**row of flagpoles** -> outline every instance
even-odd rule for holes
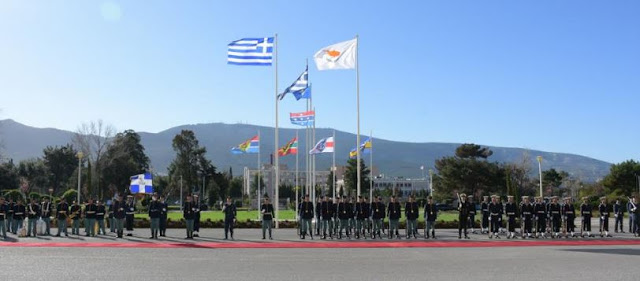
[[[307,99],[306,111],[297,113],[290,113],[290,119],[293,124],[305,126],[305,151],[308,147],[310,138],[316,144],[305,157],[307,170],[306,174],[307,186],[307,194],[312,192],[312,199],[315,203],[315,155],[322,153],[333,153],[333,162],[332,166],[333,178],[333,197],[336,197],[335,130],[332,137],[327,137],[315,142],[315,110],[312,101],[311,85],[308,78],[308,64],[300,76],[280,94],[278,90],[277,33],[274,37],[254,38],[246,38],[234,41],[228,44],[228,64],[250,66],[269,66],[274,65],[275,87],[275,123],[274,150],[278,152],[274,156],[275,181],[274,182],[276,227],[278,227],[279,199],[279,157],[296,154],[296,210],[298,205],[298,134],[283,147],[279,149],[278,102],[290,93],[296,100]],[[313,57],[318,70],[351,69],[356,69],[357,128],[356,147],[350,153],[350,158],[357,158],[357,196],[361,195],[361,180],[360,157],[361,153],[371,153],[372,147],[371,137],[364,142],[360,143],[359,84],[358,47],[358,35],[356,38],[325,47],[316,52]],[[260,138],[259,134],[230,150],[233,154],[258,153],[258,204],[260,204]]]

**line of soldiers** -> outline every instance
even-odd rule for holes
[[[357,239],[370,237],[371,239],[382,238],[384,234],[390,239],[400,239],[399,228],[400,222],[403,212],[406,219],[405,238],[418,238],[418,226],[417,222],[420,215],[419,206],[412,195],[404,205],[404,212],[395,196],[391,197],[389,203],[385,205],[380,197],[375,198],[375,202],[368,203],[368,198],[359,196],[357,201],[353,198],[345,197],[337,198],[337,202],[333,202],[332,198],[328,196],[320,196],[319,200],[315,205],[309,201],[309,195],[305,195],[302,202],[298,205],[299,227],[300,239],[304,239],[308,235],[313,239],[312,219],[316,219],[316,237],[322,232],[321,239],[333,238],[342,239],[344,234],[349,240],[353,236]],[[425,239],[431,238],[435,239],[435,223],[438,211],[430,195],[424,207],[425,229]],[[384,227],[384,219],[388,217],[388,229]]]
[[[489,202],[489,196],[484,196],[481,206],[482,217],[481,226],[482,233],[487,233],[489,238],[498,237],[500,233],[508,232],[507,238],[515,238],[517,224],[516,220],[519,219],[520,237],[524,238],[542,238],[577,237],[575,219],[580,215],[581,221],[580,237],[593,237],[591,230],[591,220],[596,211],[599,218],[599,233],[601,237],[611,237],[609,230],[609,220],[612,215],[615,219],[615,232],[623,232],[623,226],[624,208],[618,199],[614,205],[609,204],[606,197],[601,197],[596,210],[588,201],[588,197],[583,197],[578,211],[569,196],[564,198],[561,204],[558,197],[551,197],[550,201],[545,202],[542,197],[535,197],[535,201],[531,202],[528,196],[523,196],[520,204],[516,205],[513,196],[507,196],[508,200],[504,205],[500,200],[499,196],[494,195]],[[464,229],[464,235],[468,240],[467,229],[475,221],[471,212],[476,207],[462,193],[458,209],[460,213],[459,220],[459,238],[461,238]],[[630,224],[629,231],[634,233],[635,237],[640,236],[640,228],[638,224],[640,213],[635,198],[630,198],[627,208],[630,212],[629,217]],[[506,221],[506,232],[502,227]]]

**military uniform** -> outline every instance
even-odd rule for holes
[[[270,203],[266,202],[261,205],[262,221],[262,239],[265,239],[266,231],[268,228],[269,238],[269,239],[273,239],[272,236],[273,217],[274,209],[273,205]]]
[[[91,203],[85,206],[85,230],[86,236],[96,236],[95,229],[97,207],[95,204]]]
[[[103,234],[101,235],[106,235],[105,224],[105,219],[106,209],[105,205],[101,202],[97,205],[96,210],[96,221],[98,225],[98,230],[97,234],[100,235],[101,232]]]
[[[571,203],[570,198],[565,198],[567,202],[563,205],[562,210],[563,217],[565,218],[566,223],[566,227],[565,231],[567,232],[567,237],[572,236],[570,237],[575,237],[575,208],[573,204]]]
[[[611,208],[611,206],[607,204],[606,197],[602,197],[601,200],[601,204],[599,205],[600,221],[600,236],[603,237],[612,237],[609,233],[609,220]]]
[[[516,223],[516,219],[518,215],[518,208],[515,202],[507,202],[504,207],[507,219],[507,230],[509,234],[508,238],[514,238],[515,236]]]
[[[459,239],[463,238],[462,237],[463,229],[464,231],[464,238],[469,239],[467,232],[467,219],[469,215],[469,212],[472,207],[470,203],[466,200],[466,195],[462,194],[459,198],[460,200],[458,206],[459,215],[458,220]]]
[[[66,202],[62,202],[57,205],[56,212],[58,231],[56,236],[60,236],[63,231],[66,237],[67,235],[68,237],[67,226],[67,220],[69,211],[69,207],[67,203]]]
[[[117,200],[112,204],[111,208],[113,212],[115,230],[118,238],[123,238],[124,221],[126,217],[126,204],[121,200]]]
[[[27,218],[28,216],[27,236],[31,236],[35,237],[37,234],[37,222],[40,217],[40,206],[33,201],[33,202],[26,206]]]
[[[406,228],[407,230],[407,238],[410,238],[413,234],[413,237],[417,239],[417,221],[419,217],[419,207],[417,202],[406,202],[405,205]]]
[[[496,196],[492,196],[492,201],[489,205],[490,219],[490,223],[491,227],[489,237],[492,238],[495,234],[496,238],[499,238],[500,222],[502,219],[502,207],[498,200],[493,200],[498,198]]]
[[[342,231],[345,230],[345,235],[346,233],[347,238],[350,238],[348,230],[348,224],[350,213],[348,210],[348,205],[343,199],[341,203],[340,201],[337,206],[338,220],[339,218],[340,224],[338,234],[338,239],[342,239]]]
[[[315,205],[315,219],[316,223],[315,225],[316,235],[318,236],[320,235],[321,223],[321,205],[322,201],[320,199]],[[322,196],[321,198],[323,198]]]
[[[539,200],[535,203],[534,207],[534,211],[536,223],[535,237],[538,238],[541,234],[543,238],[544,237],[546,230],[546,217],[547,219],[546,205],[542,201],[540,197],[538,197]]]
[[[41,208],[41,212],[40,214],[41,218],[45,224],[45,235],[51,235],[50,229],[52,210],[52,206],[51,202],[47,201],[46,201],[42,203]]]
[[[163,207],[161,203],[156,199],[156,200],[152,200],[149,205],[148,212],[148,213],[150,220],[150,227],[151,235],[150,239],[158,239],[159,228],[160,224],[160,216]]]
[[[198,199],[198,196],[193,195],[193,199],[194,197],[194,202],[193,202],[195,206],[194,215],[193,233],[193,237],[199,237],[200,222],[201,216],[201,204]]]
[[[125,215],[126,213],[125,220],[125,225],[127,232],[127,236],[133,236],[134,226],[134,218],[136,209],[134,200],[128,200],[130,201],[125,204]],[[128,197],[131,198],[133,197]]]
[[[472,199],[473,198],[472,196],[468,196],[468,201],[472,207],[469,211],[469,216],[467,221],[468,223],[468,228],[472,229],[471,230],[471,233],[476,234],[478,233],[475,230],[475,217],[477,213],[476,206]]]
[[[482,221],[481,226],[481,232],[482,234],[489,233],[489,218],[490,216],[488,208],[489,206],[488,196],[484,196],[483,199],[481,206]]]
[[[79,235],[80,221],[82,209],[81,206],[76,203],[77,204],[72,205],[70,209],[71,216],[73,216],[72,221],[72,234],[77,235]]]
[[[354,198],[351,198],[347,203],[347,207],[349,216],[348,223],[348,228],[347,233],[348,231],[349,235],[355,230],[356,226],[355,217],[356,217],[355,206]]]
[[[429,232],[431,229],[431,235],[433,239],[436,239],[435,232],[435,224],[437,217],[437,215],[438,211],[435,203],[429,204],[428,202],[425,206],[425,212],[424,216],[425,220],[425,239],[428,239],[430,237]]]
[[[586,202],[587,198],[583,198],[584,202],[582,203],[580,207],[580,211],[582,216],[582,223],[581,230],[585,232],[587,236],[591,237],[591,224],[592,210],[592,206],[588,203]],[[582,237],[584,237],[584,233],[583,232]]]
[[[556,202],[555,201],[550,204],[549,208],[549,212],[551,217],[552,227],[552,231],[556,239],[559,235],[560,230],[561,226],[561,220],[562,218],[561,213],[561,209],[560,205]]]
[[[389,239],[392,239],[395,232],[395,234],[397,239],[400,239],[399,232],[399,221],[401,217],[401,207],[400,203],[394,200],[396,202],[389,202],[387,209],[387,213],[389,214]]]
[[[183,218],[185,219],[186,225],[186,229],[187,235],[186,239],[193,239],[194,226],[194,222],[196,206],[193,202],[187,201],[184,203],[183,210]]]
[[[523,226],[524,226],[522,238],[525,238],[525,233],[527,237],[531,237],[533,221],[534,213],[534,209],[533,205],[532,205],[529,200],[527,196],[523,198],[523,203],[521,209],[521,218],[523,221]]]
[[[357,202],[355,206],[356,218],[356,229],[355,236],[358,240],[359,239],[361,234],[366,240],[366,235],[364,229],[364,223],[366,219],[368,216],[368,214],[366,210],[366,206],[367,204],[361,201],[362,202]]]
[[[622,206],[618,200],[614,205],[615,229],[613,231],[617,233],[619,228],[621,233],[624,233],[623,228],[624,208],[623,210]]]
[[[372,207],[373,229],[372,238],[379,237],[377,238],[382,238],[381,234],[381,230],[384,229],[383,220],[384,222],[385,214],[385,207],[383,203],[381,202],[374,202],[373,204],[372,202]],[[382,200],[378,197],[378,201]]]
[[[237,212],[235,204],[231,202],[228,202],[224,205],[222,210],[225,216],[224,220],[225,234],[225,240],[228,239],[228,235],[230,234],[232,241],[234,238],[234,223],[236,219]]]
[[[18,230],[20,230],[23,226],[26,210],[25,205],[21,204],[20,200],[15,206],[14,204],[13,212],[14,210],[13,217],[13,224],[12,231],[13,229],[13,234],[17,234]]]
[[[8,208],[7,204],[4,202],[0,202],[0,233],[5,240],[7,239],[7,235],[6,220],[7,216]]]
[[[301,204],[300,213],[300,217],[302,222],[301,235],[300,239],[305,239],[306,234],[310,235],[311,239],[313,239],[313,235],[312,224],[311,222],[314,216],[314,209],[313,202],[308,201],[308,196],[305,196],[305,200]]]
[[[15,205],[12,199],[7,204],[7,210],[8,208],[7,215],[7,222],[8,232],[13,233],[13,228],[14,228],[13,224],[13,220],[14,208]]]
[[[114,217],[114,210],[113,201],[112,203],[109,207],[108,215],[108,219],[109,223],[110,231],[112,233],[116,232],[116,221]]]
[[[160,210],[159,230],[161,238],[166,236],[167,221],[168,211],[168,204],[163,200],[165,199],[161,199],[160,202],[161,209]]]
[[[332,231],[332,226],[331,222],[333,217],[334,216],[332,203],[325,198],[325,199],[320,205],[321,210],[322,228],[323,234],[322,239],[326,239],[327,235],[327,230],[329,233],[330,238],[333,238]]]

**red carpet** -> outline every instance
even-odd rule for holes
[[[289,241],[283,242],[204,242],[186,243],[164,242],[147,242],[102,243],[84,242],[73,243],[57,242],[0,242],[0,247],[80,247],[97,248],[106,247],[129,248],[431,248],[454,247],[522,247],[545,246],[590,246],[623,245],[640,245],[640,239],[636,240],[544,240],[516,241],[504,240],[506,241],[391,241],[387,242],[381,241],[369,241],[365,242],[359,241],[341,242],[343,241],[324,242],[293,242]]]

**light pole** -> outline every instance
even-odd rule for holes
[[[83,153],[81,151],[76,154],[76,155],[78,159],[78,177],[77,196],[77,204],[81,204],[80,201],[81,183],[81,162],[83,157]]]
[[[539,165],[539,181],[540,197],[543,197],[542,177],[542,172],[541,168],[542,156],[537,156],[537,160]]]
[[[48,189],[49,193],[50,197],[49,196],[50,201],[53,201],[52,194],[54,190],[52,189],[54,188],[50,188]]]
[[[429,169],[429,182],[430,192],[430,196],[433,196],[433,169]]]

